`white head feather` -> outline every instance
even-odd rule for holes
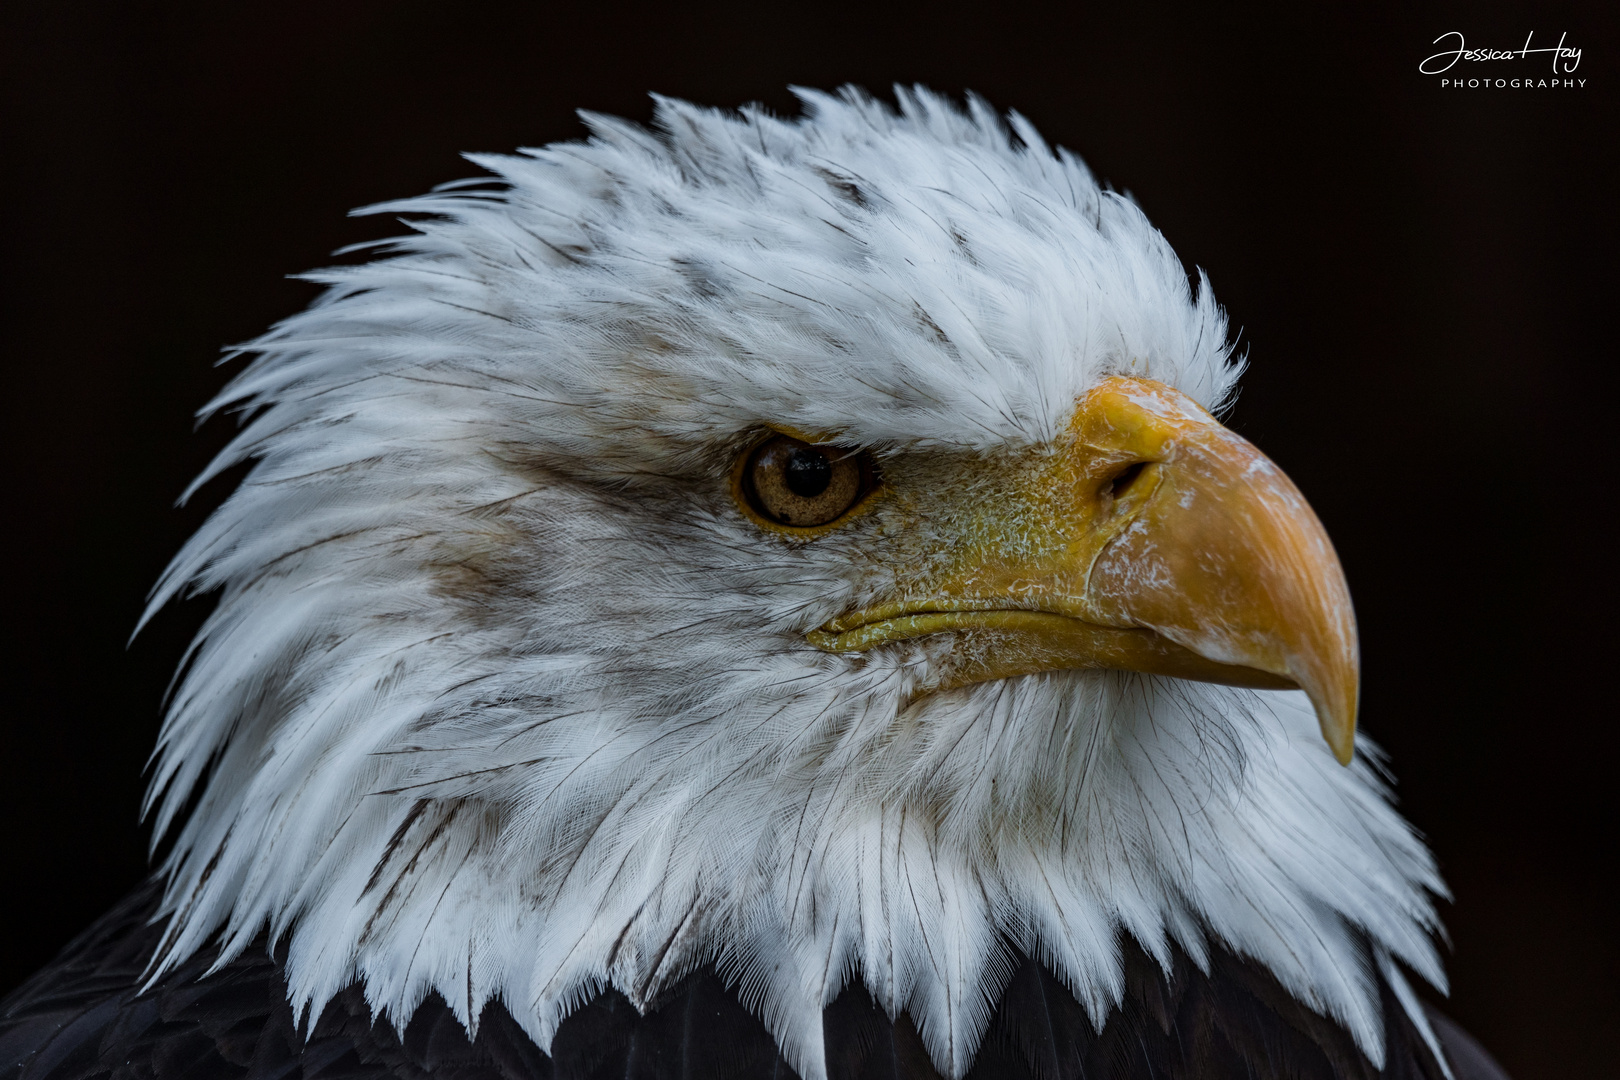
[[[231,957],[267,925],[288,944],[294,1004],[317,1008],[358,977],[374,1006],[400,1024],[434,990],[472,1027],[486,1001],[499,997],[543,1047],[572,1007],[607,985],[641,1003],[698,963],[717,963],[807,1079],[824,1075],[820,1011],[854,978],[891,1012],[910,1011],[940,1071],[959,1078],[970,1064],[1017,947],[1044,960],[1100,1022],[1122,994],[1121,933],[1163,958],[1174,941],[1200,962],[1213,942],[1261,961],[1297,996],[1345,1025],[1374,1062],[1383,1058],[1377,975],[1411,999],[1392,957],[1441,985],[1430,894],[1444,890],[1428,852],[1395,812],[1367,747],[1350,770],[1336,765],[1301,693],[1262,693],[1115,673],[1061,671],[909,699],[948,642],[927,639],[858,658],[818,652],[802,633],[895,585],[898,564],[945,541],[924,523],[886,537],[881,513],[806,545],[765,534],[737,512],[725,479],[735,456],[764,422],[834,432],[879,454],[887,472],[965,499],[967,467],[1053,441],[1082,393],[1110,373],[1149,375],[1216,409],[1238,375],[1206,280],[1193,295],[1177,257],[1131,201],[1099,188],[1081,162],[972,99],[965,113],[922,91],[901,93],[899,113],[862,96],[806,94],[802,121],[659,101],[655,131],[593,116],[591,140],[475,160],[500,178],[378,208],[424,215],[374,263],[315,274],[330,290],[245,350],[258,356],[209,408],[240,404],[252,419],[203,479],[251,458],[250,475],[181,552],[156,590],[154,608],[183,592],[220,591],[170,708],[151,790],[159,832],[180,828],[168,862],[169,965],[219,935]],[[177,815],[199,783],[202,798],[183,825]]]

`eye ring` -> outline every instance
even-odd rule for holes
[[[740,456],[733,470],[733,494],[745,514],[758,525],[776,532],[802,538],[813,538],[842,525],[853,513],[866,504],[877,486],[875,468],[868,452],[773,430]]]

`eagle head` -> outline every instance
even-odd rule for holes
[[[1439,985],[1432,858],[1390,805],[1374,750],[1353,751],[1359,659],[1349,594],[1328,538],[1298,491],[1264,455],[1215,419],[1239,375],[1222,313],[1132,201],[1106,189],[1023,120],[913,90],[892,108],[859,94],[805,94],[803,118],[711,111],[661,98],[652,129],[592,115],[589,140],[472,159],[494,177],[377,208],[411,214],[411,235],[381,244],[372,261],[313,274],[323,298],[240,350],[254,358],[210,407],[239,406],[245,426],[205,476],[251,461],[244,480],[174,560],[152,599],[218,592],[171,701],[149,796],[168,854],[166,965],[218,938],[228,958],[266,928],[284,947],[294,1003],[315,1009],[357,979],[375,1008],[401,1024],[434,991],[470,1026],[498,998],[543,1046],[575,1005],[610,985],[641,1006],[693,968],[712,964],[763,1019],[802,1076],[824,1075],[820,1011],[854,980],[892,1015],[909,1012],[943,1075],[963,1075],[1017,955],[1038,957],[1100,1023],[1122,995],[1124,935],[1167,964],[1173,947],[1202,964],[1213,944],[1248,955],[1381,1059],[1380,977],[1405,991],[1397,960]]]

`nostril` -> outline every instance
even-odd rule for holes
[[[1110,492],[1113,498],[1117,499],[1123,496],[1141,473],[1146,466],[1148,462],[1137,462],[1128,466],[1113,478],[1110,485]]]

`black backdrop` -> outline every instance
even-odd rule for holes
[[[136,809],[165,681],[206,605],[167,612],[126,650],[145,589],[228,484],[219,481],[178,512],[172,501],[233,429],[220,419],[193,433],[192,413],[230,374],[213,366],[221,345],[249,338],[314,295],[283,275],[326,263],[332,249],[394,228],[346,210],[474,172],[455,154],[580,137],[576,106],[646,119],[649,89],[723,106],[754,100],[795,112],[786,84],[923,82],[1018,109],[1141,203],[1189,265],[1208,269],[1253,361],[1234,421],[1297,478],[1337,541],[1358,603],[1365,654],[1364,726],[1392,751],[1405,811],[1431,838],[1454,890],[1451,1011],[1486,1040],[1519,1079],[1610,1075],[1620,997],[1613,901],[1603,874],[1616,857],[1613,778],[1620,748],[1607,669],[1616,597],[1601,513],[1613,496],[1615,399],[1602,381],[1612,359],[1598,311],[1613,293],[1615,166],[1614,9],[1503,3],[1396,15],[1067,6],[925,7],[668,4],[590,16],[549,4],[254,3],[9,4],[0,20],[4,88],[3,369],[8,540],[0,871],[11,915],[0,934],[0,990],[20,979],[137,879],[147,863]],[[1552,44],[1563,31],[1582,49],[1583,88],[1449,90],[1416,70],[1436,36],[1454,29],[1481,45]],[[1541,75],[1547,59],[1504,63],[1491,74]]]

